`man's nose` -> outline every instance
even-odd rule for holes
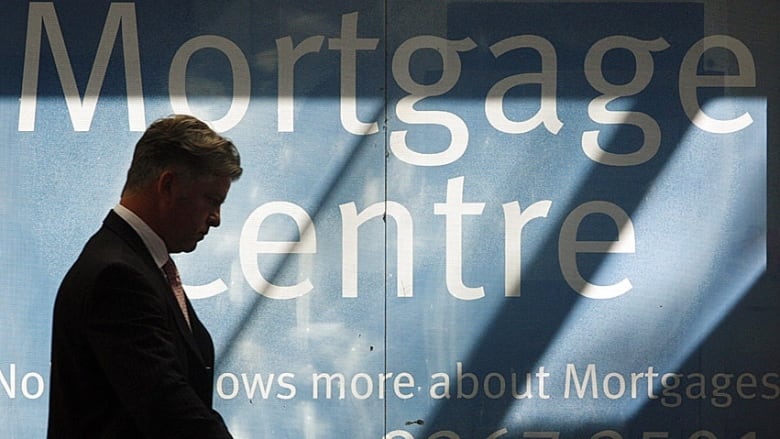
[[[219,226],[221,222],[220,210],[218,207],[216,210],[212,211],[208,218],[208,223],[210,227],[217,227]]]

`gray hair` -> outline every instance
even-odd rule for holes
[[[192,116],[184,115],[173,115],[158,120],[151,124],[136,144],[134,153],[123,192],[139,189],[153,181],[166,169],[172,168],[190,178],[211,176],[228,177],[235,182],[242,174],[239,152],[233,143],[215,132],[204,122]]]

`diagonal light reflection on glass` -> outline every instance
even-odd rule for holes
[[[624,343],[635,348],[629,357],[609,360],[593,358],[591,363],[596,365],[599,391],[604,410],[579,413],[576,419],[566,415],[581,404],[574,390],[570,390],[571,399],[545,405],[518,401],[507,411],[504,422],[511,425],[557,418],[560,428],[569,428],[589,422],[625,426],[647,403],[656,404],[660,386],[659,375],[682,372],[677,370],[752,287],[766,267],[765,186],[765,151],[763,142],[738,148],[726,141],[708,143],[700,132],[691,128],[680,142],[673,156],[658,176],[633,216],[639,239],[636,255],[606,255],[593,277],[607,283],[618,273],[628,274],[636,289],[612,304],[581,298],[576,304],[534,369],[548,365],[574,364],[572,358],[605,351],[608,344]],[[633,397],[628,378],[626,395],[619,397],[630,402],[610,411],[607,407],[615,402],[605,398],[601,379],[608,373],[616,372],[627,377],[632,373],[648,373],[648,366],[658,375],[648,385],[647,374]],[[709,179],[683,188],[679,184],[699,156],[711,147],[723,158],[699,174]],[[706,207],[706,212],[687,209],[691,197],[719,201]],[[587,361],[575,364],[581,381]],[[582,322],[587,322],[592,332],[582,334]],[[670,211],[677,215],[677,220],[670,223],[666,217]],[[665,229],[653,232],[652,225],[667,224]],[[670,200],[669,190],[680,197]],[[634,312],[621,314],[619,310],[627,308]],[[734,230],[735,223],[744,226],[741,230]],[[562,395],[566,391],[559,388],[557,394]],[[745,175],[746,168],[755,171]],[[740,164],[734,168],[724,164]],[[614,379],[612,391],[617,393]]]

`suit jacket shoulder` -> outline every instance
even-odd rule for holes
[[[208,432],[204,437],[230,437],[219,415],[211,409],[214,353],[210,335],[191,311],[192,331],[188,329],[167,282],[140,238],[130,226],[112,212],[108,216],[100,230],[88,241],[80,255],[63,280],[55,302],[52,342],[52,361],[49,424],[49,437],[185,437],[189,434]]]

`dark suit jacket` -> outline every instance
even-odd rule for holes
[[[192,328],[190,332],[166,280],[139,236],[128,224],[112,211],[104,221],[103,227],[91,238],[61,284],[54,307],[48,439],[131,438],[231,438],[222,419],[212,408],[214,351],[211,338],[188,302]]]

